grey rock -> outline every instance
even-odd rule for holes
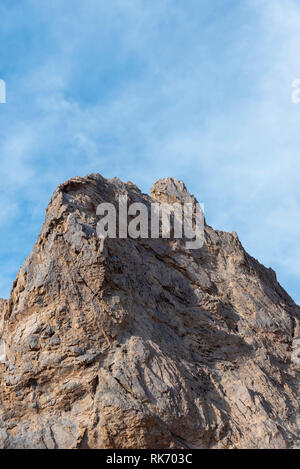
[[[183,182],[168,177],[155,183],[149,197],[130,182],[124,183],[117,178],[107,180],[97,173],[83,178],[73,178],[57,188],[47,209],[46,218],[36,244],[20,270],[14,283],[9,301],[0,301],[0,339],[5,346],[5,360],[0,360],[0,448],[293,448],[300,444],[299,414],[299,364],[293,359],[300,333],[300,309],[279,284],[273,271],[264,267],[244,250],[236,233],[217,232],[205,223],[205,243],[200,250],[187,250],[180,239],[107,239],[102,253],[96,233],[96,207],[102,202],[116,203],[120,194],[126,194],[130,202],[196,203],[195,197],[189,194]]]

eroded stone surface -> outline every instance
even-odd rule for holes
[[[119,194],[127,194],[130,201],[149,203],[153,200],[166,202],[195,201],[180,181],[169,179],[158,181],[151,191],[152,200],[131,183],[124,184],[119,179],[106,180],[99,175],[75,178],[58,187],[47,209],[46,219],[32,252],[18,273],[9,301],[0,303],[2,354],[5,358],[0,365],[0,448],[289,448],[300,444],[299,365],[291,360],[294,345],[299,336],[300,310],[278,283],[274,272],[264,267],[246,253],[236,235],[205,228],[205,245],[199,250],[187,251],[180,240],[140,240],[126,239],[106,240],[104,251],[100,252],[96,229],[96,207],[101,201],[117,202]]]

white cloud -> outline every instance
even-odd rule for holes
[[[291,103],[291,82],[300,76],[300,59],[298,55],[300,8],[295,1],[255,0],[221,9],[222,2],[204,2],[177,3],[169,0],[148,2],[121,0],[106,2],[74,0],[71,14],[69,2],[29,0],[26,5],[39,16],[39,21],[46,29],[45,43],[50,43],[49,49],[20,76],[13,79],[15,95],[2,130],[5,137],[0,144],[2,166],[0,170],[7,194],[0,199],[3,208],[9,199],[11,223],[19,217],[21,200],[36,210],[32,224],[42,217],[37,215],[58,183],[69,177],[98,171],[109,177],[116,175],[125,180],[131,179],[146,191],[157,178],[172,175],[185,180],[188,185],[206,205],[207,218],[218,229],[237,230],[249,251],[267,264],[275,267],[287,287],[300,273],[298,249],[300,209],[298,176],[300,167],[298,152],[300,141],[300,107]],[[94,96],[85,100],[88,89],[75,87],[79,84],[93,83]],[[93,73],[99,78],[95,88]],[[17,21],[15,11],[10,21]]]

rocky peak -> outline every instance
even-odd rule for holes
[[[73,178],[57,188],[47,209],[46,218],[36,244],[17,275],[9,301],[4,302],[0,335],[0,448],[295,448],[300,441],[299,363],[291,357],[299,336],[300,309],[278,283],[275,274],[246,253],[236,235],[205,227],[205,243],[201,249],[188,251],[169,239],[106,239],[103,252],[96,232],[98,203],[116,202],[119,193],[126,193],[130,200],[148,203],[151,199],[131,183],[124,183],[117,179],[108,180],[97,174],[81,178]],[[169,178],[156,182],[151,192],[152,200],[172,202],[191,200],[183,182]]]
[[[173,203],[177,202],[186,203],[194,203],[196,200],[194,196],[189,193],[183,181],[168,177],[168,178],[158,180],[153,186],[150,192],[151,197],[156,200],[160,202]]]

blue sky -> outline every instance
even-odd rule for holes
[[[300,2],[291,0],[185,0],[42,0],[0,0],[0,78],[7,82],[7,104],[0,104],[0,297],[8,297],[16,273],[31,250],[40,229],[48,202],[57,185],[70,177],[98,172],[107,177],[117,176],[126,181],[131,180],[147,193],[154,181],[162,177],[171,176],[181,179],[205,206],[207,222],[215,228],[229,231],[236,230],[246,249],[267,266],[276,270],[279,281],[299,304],[300,252],[298,244],[300,237],[300,106],[291,103],[292,81],[300,77]]]

